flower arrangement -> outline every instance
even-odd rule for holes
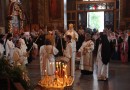
[[[3,86],[6,86],[7,85],[6,89],[7,88],[11,88],[9,89],[13,90],[11,89],[14,82],[18,82],[21,83],[21,84],[24,88],[25,90],[29,90],[30,86],[30,80],[27,74],[26,70],[22,69],[19,67],[15,66],[11,66],[8,61],[7,58],[4,57],[0,58],[0,81],[5,80],[7,80],[7,82],[3,84],[7,84]],[[8,84],[12,84],[10,85]],[[6,87],[2,87],[4,88]],[[14,88],[12,89],[14,90]],[[9,86],[11,87],[8,87]]]

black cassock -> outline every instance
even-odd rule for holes
[[[41,46],[45,44],[45,34],[42,35],[41,34],[36,42],[38,46],[38,48],[39,50]]]
[[[59,56],[63,56],[63,53],[62,48],[65,49],[66,43],[66,42],[63,37],[61,37],[57,35],[55,39],[56,47],[59,51],[59,52],[56,56],[56,57]]]
[[[111,52],[110,43],[107,37],[107,35],[101,35],[101,44],[102,42],[101,55],[103,64],[107,65],[108,64],[110,60]]]
[[[32,50],[30,50],[33,44],[33,42],[32,38],[27,38],[29,39],[25,38],[24,39],[27,46],[27,52],[30,51],[28,59],[28,63],[31,63],[33,58],[32,57]]]
[[[76,50],[78,51],[82,44],[85,39],[85,36],[81,34],[77,34],[79,35],[78,41],[76,43]]]

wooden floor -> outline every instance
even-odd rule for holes
[[[84,76],[80,74],[80,70],[76,70],[75,77],[74,85],[72,87],[74,88],[70,90],[130,90],[130,63],[124,64],[120,63],[122,62],[116,61],[111,61],[110,64],[109,74],[109,78],[108,81],[98,81],[97,79],[96,72],[96,68],[95,66],[93,75],[87,75],[89,76],[84,75]],[[32,63],[31,63],[27,66],[29,74],[31,81],[31,83],[35,89],[33,90],[41,90],[41,88],[39,88],[37,84],[40,79],[41,79],[40,72],[39,60],[33,60]],[[42,90],[44,90],[43,88]],[[52,88],[51,90],[53,90]]]

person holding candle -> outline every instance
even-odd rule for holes
[[[59,52],[57,48],[50,43],[52,42],[48,39],[45,40],[45,45],[41,46],[40,49],[40,55],[39,53],[40,57],[40,63],[41,75],[46,75],[44,74],[50,75],[54,75],[55,71],[55,56],[53,55],[55,55]]]

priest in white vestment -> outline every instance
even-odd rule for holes
[[[21,38],[20,36],[19,40],[21,44],[21,48],[20,46],[21,51],[23,54],[27,54],[27,46],[24,39],[23,40],[23,35],[25,34],[21,34]],[[28,63],[27,57],[22,58],[24,59],[24,60],[23,64],[27,65]]]
[[[41,75],[54,75],[55,73],[55,56],[54,55],[58,54],[59,51],[58,50],[55,46],[52,45],[50,40],[48,39],[45,40],[45,45],[41,46],[40,49],[39,56],[40,54],[40,65]]]
[[[82,45],[78,51],[79,52],[81,53],[81,57],[80,64],[81,73],[84,75],[92,74],[93,72],[93,58],[91,57],[93,57],[94,43],[91,39],[91,35],[87,33],[85,36],[85,40]]]
[[[18,40],[17,39],[16,43],[15,47],[16,46],[13,53],[14,66],[18,66],[22,68],[23,70],[25,67],[24,60],[26,59],[24,59],[27,55],[22,52],[21,47],[21,42],[22,41]]]
[[[13,37],[12,34],[9,33],[7,36],[5,43],[6,56],[9,60],[9,63],[12,64],[13,62],[13,54],[15,46],[12,40]]]
[[[72,53],[73,51],[72,56],[72,66],[70,66],[74,68],[73,69],[71,72],[73,75],[71,76],[75,76],[74,73],[75,75],[74,71],[75,73],[75,64],[76,50],[76,42],[78,39],[78,35],[76,31],[74,30],[73,25],[74,24],[69,24],[69,30],[67,30],[64,37],[67,35],[69,35],[73,38],[71,40],[73,48],[72,46]]]
[[[72,54],[73,54],[72,50],[73,46],[71,45],[73,45],[71,41],[71,37],[72,36],[68,35],[66,37],[66,47],[63,53],[63,54],[66,59],[65,62],[66,60],[67,66],[67,75],[70,76],[74,76],[75,72],[75,67],[74,63],[75,63],[72,59]]]

